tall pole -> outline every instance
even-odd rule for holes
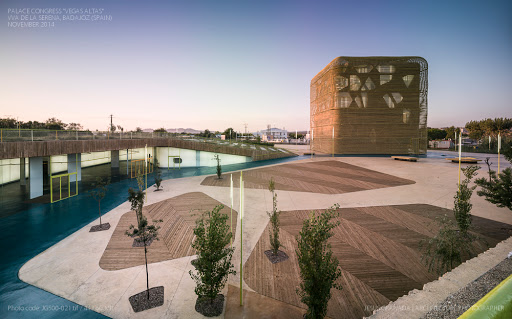
[[[147,144],[145,146],[145,194],[146,204],[147,202],[147,185],[148,161]]]
[[[113,133],[113,129],[112,131],[113,125],[113,116],[111,113],[110,117],[111,121],[110,125],[110,129],[111,133]]]
[[[230,224],[230,230],[232,235],[231,238],[231,247],[232,249],[233,239],[232,224],[232,220],[233,202],[233,178],[231,173],[230,176],[230,196],[231,204],[230,208],[231,213]]]
[[[312,147],[313,139],[313,134],[314,130],[312,127],[311,134],[310,144],[310,148],[311,160],[313,157]]]
[[[240,305],[243,306],[243,171],[241,171],[240,174],[240,207],[239,211],[240,221],[240,238],[241,242],[240,251]]]
[[[332,157],[334,157],[334,126],[333,124],[332,133]]]
[[[458,184],[460,188],[461,172],[461,149],[462,143],[461,138],[462,134],[462,130],[461,128],[461,133],[459,135],[459,162],[458,179]]]
[[[499,177],[500,169],[500,157],[501,141],[501,136],[499,132],[498,134],[498,175]]]

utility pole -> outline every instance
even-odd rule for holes
[[[113,134],[113,129],[112,131],[113,125],[113,116],[111,113],[110,117],[111,121],[110,126],[110,130]]]
[[[245,128],[245,134],[247,137],[247,130],[248,124],[246,123],[243,124]]]

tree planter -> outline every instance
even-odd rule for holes
[[[268,250],[264,252],[267,257],[272,264],[274,264],[285,261],[285,260],[289,259],[288,255],[284,252],[280,250],[278,251],[277,255],[272,254],[272,250]]]
[[[164,301],[164,286],[153,287],[153,288],[149,289],[149,300],[148,297],[148,291],[146,290],[143,291],[128,298],[131,305],[134,312],[139,312],[153,308],[158,307],[163,305]]]
[[[104,224],[96,225],[91,227],[89,232],[95,232],[102,231],[110,229],[110,224],[108,223],[102,223]]]
[[[203,297],[198,297],[196,301],[195,310],[203,315],[207,317],[212,317],[221,315],[223,310],[224,304],[224,295],[218,294],[215,299],[214,298],[212,302],[209,298]]]
[[[133,240],[132,247],[144,247],[144,242],[143,240],[139,238],[136,238]],[[146,246],[149,247],[153,241],[153,238],[150,238],[146,240]]]

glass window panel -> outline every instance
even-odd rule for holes
[[[395,67],[392,65],[379,65],[378,67],[377,65],[377,70],[381,73],[394,73],[395,71]]]
[[[365,83],[361,89],[363,91],[375,89],[375,85],[371,79],[372,78],[368,78],[365,82]]]
[[[402,95],[399,93],[391,93],[393,97],[397,104],[401,102],[403,99]]]
[[[403,123],[408,124],[410,119],[410,111],[408,109],[404,109],[403,112]]]
[[[361,86],[361,82],[359,77],[356,75],[350,75],[350,89],[351,91],[355,91],[359,90]]]
[[[361,94],[361,98],[363,103],[363,107],[366,108],[368,105],[368,94],[364,92],[362,93]]]
[[[391,81],[392,79],[392,75],[380,75],[380,85],[382,85]]]
[[[385,101],[389,108],[394,108],[395,106],[393,101],[392,100],[391,96],[390,96],[387,94],[386,93],[383,97]]]
[[[357,105],[359,108],[363,108],[364,107],[361,99],[358,95],[355,99],[355,101]]]
[[[412,81],[414,77],[414,75],[407,75],[403,77],[403,80],[407,88],[408,88]]]
[[[373,66],[369,65],[359,65],[354,67],[357,72],[360,73],[369,73],[373,68]]]
[[[336,90],[341,90],[347,87],[348,87],[348,78],[343,76],[336,76],[335,78],[335,82]]]
[[[341,92],[343,93],[338,93],[337,100],[337,108],[348,108],[352,102],[352,98],[348,92]]]

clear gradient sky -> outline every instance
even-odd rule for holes
[[[429,63],[428,125],[434,127],[457,125],[487,117],[512,117],[512,1],[414,1],[221,1],[135,1],[50,1],[1,0],[0,8],[0,117],[11,116],[24,121],[33,120],[43,121],[54,116],[67,123],[78,122],[88,129],[107,129],[110,114],[114,114],[114,123],[126,128],[189,127],[197,129],[223,130],[229,126],[241,131],[247,122],[249,131],[262,130],[269,124],[292,131],[309,129],[309,87],[311,79],[333,59],[339,56],[423,56]],[[110,22],[57,22],[54,28],[8,28],[8,8],[34,8],[102,8],[114,19]]]

